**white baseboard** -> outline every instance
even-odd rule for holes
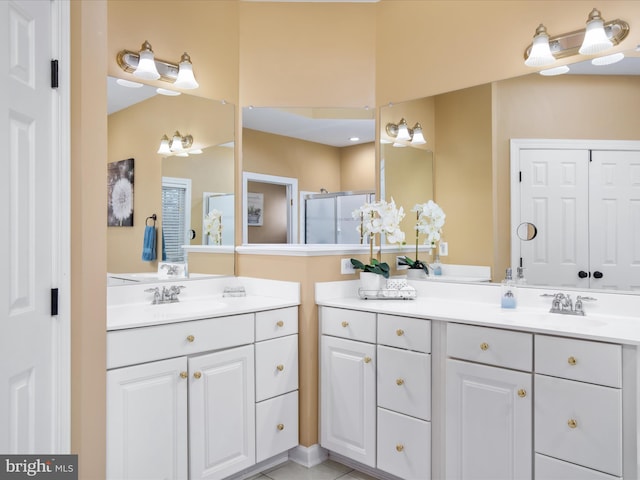
[[[315,444],[309,447],[306,447],[299,445],[289,451],[289,460],[299,464],[308,468],[310,468],[323,462],[328,459],[328,451],[318,444]]]

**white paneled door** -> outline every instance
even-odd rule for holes
[[[62,232],[63,220],[68,221],[68,207],[61,204],[61,185],[67,183],[61,178],[69,167],[61,168],[60,141],[60,121],[61,93],[51,87],[51,58],[59,58],[61,25],[68,27],[68,7],[51,0],[15,1],[0,1],[0,63],[3,67],[0,76],[0,143],[3,147],[2,170],[0,177],[0,249],[3,258],[0,279],[0,453],[52,453],[68,451],[68,376],[68,335],[68,315],[52,316],[51,292],[68,272],[60,253],[69,236]],[[60,306],[68,313],[68,305]]]

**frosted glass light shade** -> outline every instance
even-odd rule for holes
[[[550,65],[555,62],[555,58],[551,53],[549,42],[549,37],[544,26],[541,23],[536,30],[536,34],[533,39],[531,50],[528,57],[525,61],[525,65],[532,67],[537,67]]]
[[[411,143],[411,145],[417,145],[426,144],[427,142],[423,135],[423,133],[422,128],[419,123],[413,128],[413,137]]]
[[[181,134],[180,136],[179,132],[175,132],[170,145],[170,149],[172,152],[181,151],[183,150],[182,139]]]
[[[579,53],[585,55],[590,55],[599,53],[612,47],[613,43],[608,38],[604,29],[604,20],[601,18],[600,13],[597,9],[593,9],[589,16],[587,23],[585,35],[583,42],[579,50]]]
[[[171,153],[168,136],[164,134],[161,140],[160,146],[157,152],[159,154],[166,155],[170,155]]]
[[[408,128],[407,124],[404,118],[403,117],[398,125],[398,130],[396,138],[396,141],[409,141],[411,138]]]
[[[179,69],[177,78],[173,86],[184,89],[195,89],[199,87],[199,85],[194,76],[192,66],[189,55],[185,52],[182,56],[181,61],[179,64]]]
[[[137,77],[148,80],[156,80],[160,78],[160,74],[158,73],[154,58],[154,54],[149,43],[146,41],[142,44],[142,48],[139,52],[139,60],[137,68],[132,74]]]

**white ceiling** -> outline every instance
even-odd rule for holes
[[[375,120],[371,118],[362,118],[364,109],[355,109],[353,118],[345,118],[346,109],[333,109],[339,118],[315,118],[308,114],[309,109],[302,109],[256,108],[244,107],[243,112],[243,127],[256,130],[339,147],[375,141]],[[116,79],[108,77],[108,114],[110,114],[151,97],[157,94],[155,88],[145,85],[139,88],[124,87],[117,84]],[[585,75],[640,75],[640,57],[628,56],[620,62],[606,66],[593,66],[589,60],[570,65],[570,74]],[[360,141],[352,142],[348,138],[359,137]],[[314,0],[318,1],[337,1],[335,0]],[[269,1],[267,0],[249,0],[253,1]]]

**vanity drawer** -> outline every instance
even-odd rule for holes
[[[533,334],[460,324],[450,323],[447,326],[447,355],[454,358],[525,371],[532,371],[533,351]]]
[[[113,331],[107,332],[107,369],[136,364],[162,359],[228,348],[253,343],[254,339],[254,314],[239,315],[153,326]]]
[[[378,407],[377,468],[403,479],[429,479],[431,475],[431,423],[420,420],[383,409]]]
[[[542,455],[536,453],[535,458],[535,480],[620,480],[620,477],[616,477],[600,472]]]
[[[256,383],[256,401],[264,400],[294,390],[298,389],[298,334],[256,343],[255,350],[256,369],[255,373]]]
[[[256,341],[260,341],[298,333],[298,307],[292,307],[281,309],[258,312],[255,314],[256,336]]]
[[[260,462],[294,447],[299,444],[298,431],[298,391],[290,393],[261,402],[256,405],[256,462]]]
[[[535,369],[538,373],[613,387],[622,388],[622,350],[620,345],[557,337],[538,335],[535,338]]]
[[[621,390],[612,388],[541,375],[535,375],[535,398],[534,402],[535,428],[535,451],[553,457],[618,476],[622,475],[622,399]]]
[[[431,355],[382,346],[377,346],[378,361],[377,386],[378,406],[425,420],[430,420],[431,404]]]
[[[377,322],[378,332],[378,343],[395,347],[427,353],[431,352],[431,322],[427,320],[383,314],[378,314]]]
[[[322,334],[362,341],[372,343],[376,343],[376,316],[374,313],[328,307],[321,307]]]

